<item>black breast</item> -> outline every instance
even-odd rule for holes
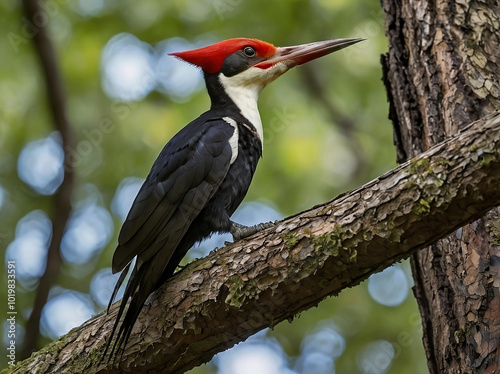
[[[260,141],[248,127],[240,122],[238,122],[239,135],[238,142],[238,156],[230,167],[226,177],[210,201],[200,214],[199,218],[192,225],[199,224],[204,231],[211,231],[205,235],[207,236],[212,232],[229,232],[230,226],[229,218],[241,203],[246,195],[257,166],[258,161],[262,154],[262,146]]]
[[[229,169],[225,179],[219,187],[217,191],[190,226],[171,261],[176,266],[170,266],[166,271],[166,277],[170,275],[190,247],[196,243],[208,237],[214,233],[224,233],[229,232],[231,225],[230,217],[241,203],[247,192],[257,166],[258,161],[262,154],[262,145],[260,139],[256,137],[255,132],[241,122],[238,122],[239,137],[238,140],[238,155]]]

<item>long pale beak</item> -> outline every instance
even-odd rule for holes
[[[276,48],[276,53],[268,59],[257,64],[254,66],[262,69],[266,69],[278,63],[283,62],[289,67],[300,65],[352,45],[366,39],[358,38],[351,39],[347,38],[345,39],[339,39],[316,42],[294,46],[286,47],[280,47]]]

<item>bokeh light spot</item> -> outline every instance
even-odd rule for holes
[[[130,177],[124,179],[119,185],[115,194],[112,201],[111,208],[113,213],[123,222],[126,218],[134,200],[140,188],[144,182],[144,179],[134,177]]]
[[[105,10],[106,4],[104,0],[78,0],[69,3],[72,9],[79,14],[86,17],[94,17],[98,16]]]
[[[111,268],[105,268],[99,270],[93,277],[90,284],[90,293],[93,299],[99,306],[103,307],[107,306],[111,296],[116,283],[120,275],[119,273],[115,274],[112,274]],[[117,294],[115,300],[119,300],[123,296],[123,292],[124,288],[122,286]]]
[[[18,221],[14,241],[9,244],[6,251],[6,261],[16,261],[16,278],[21,284],[27,288],[31,288],[45,271],[48,246],[52,231],[52,225],[50,220],[44,212],[37,210],[29,213]]]
[[[319,352],[309,352],[309,353],[301,355],[294,368],[296,372],[303,374],[313,373],[318,374],[329,374],[334,373],[334,362],[333,358]]]
[[[395,352],[393,345],[389,342],[385,340],[379,340],[369,344],[360,352],[358,360],[358,366],[362,373],[369,374],[382,374],[388,371],[392,363]]]
[[[131,34],[123,33],[112,37],[102,51],[101,64],[103,79],[103,88],[107,95],[115,99],[126,101],[134,101],[142,99],[152,91],[156,85],[156,77],[154,72],[154,68],[156,63],[156,55],[154,49],[148,44],[141,41]]]
[[[90,296],[79,292],[64,290],[65,291],[58,290],[58,295],[51,298],[44,307],[42,311],[41,322],[41,331],[43,335],[52,339],[56,339],[73,328],[80,325],[91,317],[95,312]]]
[[[0,185],[0,209],[1,211],[6,195],[5,189]]]
[[[214,359],[214,361],[219,370],[218,374],[281,374],[290,373],[287,362],[285,353],[281,347],[275,340],[261,337],[265,332],[252,337],[248,340],[239,344],[227,351],[218,354]]]
[[[168,54],[172,52],[179,52],[197,48],[201,46],[193,44],[182,38],[171,38],[160,43],[157,47],[159,57],[156,69],[156,73],[158,77],[159,85],[159,91],[168,95],[174,101],[180,102],[185,101],[194,93],[202,89],[203,85],[202,73],[199,69]]]
[[[401,267],[397,265],[390,267],[379,273],[371,275],[368,282],[368,290],[372,298],[379,303],[386,306],[395,306],[399,305],[406,300],[409,292],[409,285],[405,273]]]
[[[329,374],[335,372],[334,366],[335,360],[341,356],[345,349],[345,340],[343,336],[337,332],[334,324],[330,321],[318,324],[315,330],[304,338],[301,344],[301,354],[297,360],[294,367],[295,371],[299,373],[308,373]]]
[[[18,159],[18,175],[22,180],[40,194],[45,195],[50,195],[54,193],[63,181],[64,175],[63,165],[64,161],[64,153],[60,144],[56,139],[59,135],[54,135],[28,143],[21,152]]]
[[[113,224],[111,216],[107,210],[97,205],[90,205],[82,208],[76,211],[69,220],[66,231],[63,237],[61,245],[61,253],[64,260],[71,263],[78,264],[83,264],[87,262],[103,250],[111,238],[113,230]]]
[[[3,342],[5,347],[9,347],[11,345],[12,335],[11,325],[10,321],[5,320],[2,326],[3,334]],[[15,323],[15,340],[16,344],[22,345],[25,335],[25,330],[24,326],[18,323]],[[9,338],[9,334],[10,332],[11,336]],[[10,316],[6,318],[10,318],[12,316]]]
[[[327,326],[329,327],[323,327],[313,333],[306,336],[302,343],[302,352],[319,352],[336,360],[344,352],[345,346],[345,340],[333,327]]]

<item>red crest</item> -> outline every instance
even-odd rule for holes
[[[169,53],[172,55],[182,59],[185,61],[198,66],[208,73],[216,73],[220,70],[224,61],[227,56],[250,45],[255,49],[257,56],[264,58],[268,58],[274,55],[276,51],[276,47],[269,43],[257,39],[243,38],[235,38],[223,41],[204,47],[198,49],[181,52]]]

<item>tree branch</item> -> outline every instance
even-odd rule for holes
[[[51,241],[48,248],[46,269],[39,282],[32,311],[25,327],[28,332],[25,337],[23,346],[18,357],[22,358],[29,357],[32,352],[37,349],[38,340],[40,335],[39,330],[41,312],[47,301],[49,292],[58,277],[61,264],[60,247],[65,227],[71,211],[71,204],[70,199],[73,188],[73,167],[66,157],[64,167],[64,179],[54,197],[54,210],[52,214],[52,232]],[[73,139],[66,113],[66,105],[65,94],[53,44],[48,35],[45,23],[33,22],[38,25],[33,37],[33,42],[41,64],[46,84],[47,95],[56,130],[61,134],[63,150],[72,149]],[[32,22],[37,15],[44,14],[44,10],[41,6],[39,0],[22,0],[25,17]]]
[[[277,226],[214,252],[205,258],[196,261],[178,273],[149,299],[134,328],[132,336],[118,368],[106,363],[98,364],[107,337],[115,319],[118,305],[114,305],[109,315],[101,313],[15,367],[1,373],[71,373],[76,371],[90,373],[180,373],[209,360],[213,355],[230,347],[262,329],[293,317],[297,313],[315,305],[325,297],[338,294],[342,289],[355,286],[372,274],[410,255],[479,216],[500,203],[500,111],[471,125],[463,132],[358,189],[280,222]]]

